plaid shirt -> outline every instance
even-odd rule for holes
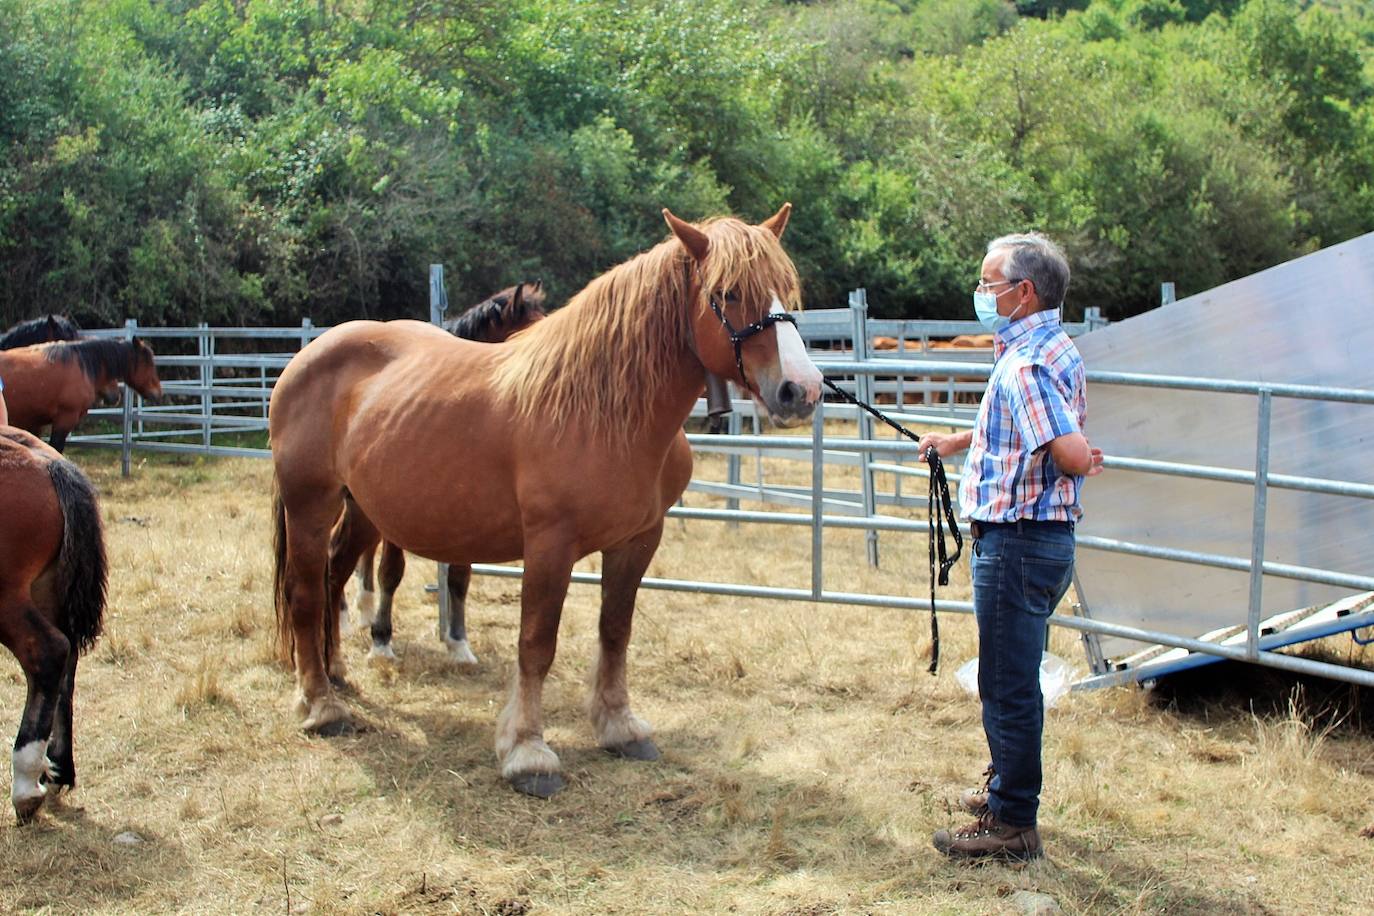
[[[1047,309],[1018,320],[996,334],[994,342],[995,363],[980,407],[958,492],[964,518],[987,522],[1013,522],[1021,519],[1075,521],[1083,514],[1078,499],[1083,477],[1062,474],[1044,446],[1062,435],[1082,431],[1086,416],[1086,387],[1083,362],[1073,342],[1061,328],[1057,309]]]

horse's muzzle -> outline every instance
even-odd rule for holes
[[[791,380],[785,379],[774,385],[762,386],[763,394],[760,398],[774,423],[778,426],[789,427],[798,425],[808,420],[813,413],[819,397],[810,393],[805,386]]]

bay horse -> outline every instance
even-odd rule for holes
[[[443,329],[457,337],[487,343],[500,343],[546,316],[542,281],[535,280],[504,289],[441,324]],[[374,562],[379,534],[363,552],[355,569],[358,592],[359,626],[370,626],[372,641],[369,657],[396,658],[392,647],[392,604],[405,570],[404,551],[390,542],[382,541],[382,556],[374,579]],[[471,651],[466,635],[465,602],[471,578],[471,565],[449,565],[446,586],[449,592],[451,612],[448,630],[442,637],[452,658],[462,664],[475,664],[477,660]],[[350,527],[367,522],[355,522],[347,508],[333,539],[342,544]],[[341,596],[337,616],[340,631],[348,631],[347,602]],[[342,655],[336,655],[336,664],[331,673],[337,680],[343,677]],[[380,578],[380,602],[375,585]]]
[[[0,641],[15,655],[27,679],[27,699],[12,753],[12,804],[20,823],[30,821],[47,798],[49,787],[72,788],[77,784],[73,756],[72,705],[78,655],[93,644],[100,631],[106,598],[107,567],[100,516],[94,489],[82,472],[35,436],[13,427],[0,426]]]
[[[546,798],[563,788],[559,758],[543,739],[542,688],[555,655],[560,615],[575,561],[596,550],[603,554],[599,638],[588,707],[598,745],[624,758],[658,759],[650,725],[631,711],[625,665],[637,589],[661,538],[665,514],[690,482],[692,456],[683,428],[709,371],[734,378],[780,426],[804,422],[820,397],[821,379],[786,308],[800,306],[798,273],[779,243],[791,205],[756,227],[730,217],[692,225],[664,210],[671,237],[594,280],[564,307],[500,347],[463,341],[421,321],[349,322],[324,333],[293,357],[273,389],[269,419],[275,478],[275,602],[280,648],[294,663],[302,728],[333,735],[351,728],[351,716],[326,674],[337,648],[325,620],[360,549],[350,539],[330,561],[330,534],[346,503],[388,540],[421,556],[455,565],[524,559],[517,661],[509,697],[496,723],[495,747],[502,774],[517,791]]]
[[[94,404],[100,394],[122,381],[145,397],[154,400],[161,396],[161,386],[151,349],[145,341],[96,338],[40,344],[0,352],[0,372],[11,425],[37,434],[46,426],[52,426],[50,444],[59,452],[63,452],[68,435]]]

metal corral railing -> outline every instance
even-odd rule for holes
[[[867,532],[870,563],[877,563],[877,537],[882,530],[925,534],[928,521],[881,516],[877,504],[914,505],[899,489],[879,494],[875,475],[927,477],[912,441],[876,439],[861,413],[856,437],[825,437],[825,418],[855,416],[852,406],[824,403],[815,412],[810,436],[690,434],[688,438],[695,450],[721,452],[737,458],[792,455],[812,463],[809,492],[767,485],[760,476],[754,487],[739,481],[693,481],[694,489],[719,495],[803,506],[803,512],[673,507],[669,517],[726,522],[802,526],[811,528],[811,580],[809,588],[650,578],[642,586],[670,591],[929,611],[931,602],[919,597],[835,591],[823,588],[825,529],[855,529]],[[1255,472],[1109,456],[1106,467],[1252,485],[1255,491],[1252,548],[1248,558],[1156,547],[1149,544],[1079,535],[1079,547],[1250,572],[1250,595],[1246,645],[1234,646],[1095,620],[1087,616],[1054,615],[1050,622],[1089,634],[1117,637],[1374,686],[1374,672],[1284,655],[1262,647],[1259,618],[1263,574],[1374,592],[1374,577],[1263,561],[1267,490],[1274,487],[1363,499],[1374,498],[1374,485],[1268,473],[1268,434],[1272,399],[1280,396],[1374,405],[1374,391],[1088,370],[1091,383],[1254,395],[1259,413]],[[72,438],[77,441],[123,446],[126,458],[133,448],[225,455],[266,456],[265,449],[214,444],[216,434],[265,429],[265,406],[272,384],[291,353],[225,354],[217,352],[216,340],[255,338],[298,346],[321,333],[306,321],[300,329],[137,329],[134,325],[103,333],[166,339],[179,337],[197,340],[196,355],[159,356],[159,366],[194,371],[194,378],[164,381],[166,395],[198,400],[199,411],[180,405],[148,407],[129,399],[116,411],[123,419],[122,433]],[[859,396],[871,399],[873,380],[879,376],[915,379],[947,376],[987,380],[991,366],[957,360],[877,359],[863,351],[867,340],[860,308],[856,308],[853,358],[816,351],[816,362],[827,374],[851,378]],[[972,418],[952,410],[911,412],[901,405],[892,414],[901,421],[959,428],[972,426]],[[859,493],[825,490],[825,466],[829,463],[859,464],[863,482]],[[479,564],[474,570],[494,576],[520,576],[519,567]],[[971,601],[935,601],[935,610],[971,614]],[[1374,611],[1350,616],[1347,629],[1374,626]],[[599,575],[578,572],[573,582],[599,584]],[[216,375],[222,367],[234,373],[227,380]],[[175,427],[150,432],[148,426]]]

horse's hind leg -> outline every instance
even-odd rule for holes
[[[475,665],[479,661],[471,649],[467,638],[465,616],[466,600],[472,576],[472,569],[470,565],[462,564],[454,564],[447,567],[446,587],[449,595],[449,608],[448,631],[443,638],[452,659],[460,664]]]
[[[12,801],[19,823],[30,821],[46,799],[46,787],[42,784],[48,777],[47,751],[69,658],[76,651],[62,633],[28,599],[0,599],[0,640],[17,658],[27,680],[27,697],[12,755]]]
[[[329,675],[336,685],[343,685],[346,673],[341,637],[343,618],[345,613],[344,590],[348,577],[358,564],[360,555],[375,547],[379,538],[376,528],[349,497],[345,497],[343,515],[331,534],[329,589],[326,599],[328,608],[333,612],[328,622],[333,628],[333,644],[336,648],[331,657]]]
[[[603,551],[602,604],[599,625],[599,655],[592,672],[588,708],[599,745],[614,754],[631,759],[657,760],[659,752],[651,737],[653,727],[631,712],[626,677],[626,660],[637,591],[661,538],[662,526],[661,521],[655,528],[636,537],[624,546]]]
[[[353,573],[355,583],[357,587],[356,606],[358,613],[358,628],[369,628],[375,617],[377,604],[374,571],[376,559],[377,547],[375,544],[362,552]],[[346,614],[347,606],[346,600],[341,602],[341,621],[348,630]]]
[[[403,578],[406,564],[404,551],[390,542],[382,541],[381,554],[377,569],[377,577],[380,588],[380,595],[371,629],[372,644],[367,657],[395,660],[396,656],[391,645],[393,636],[392,613],[395,594]]]
[[[76,650],[70,650],[68,657],[62,683],[61,693],[47,751],[49,765],[50,783],[61,789],[72,789],[77,785],[73,748],[73,703],[76,671],[79,655]]]
[[[303,718],[302,727],[306,731],[329,735],[341,734],[351,729],[351,715],[337,696],[326,673],[326,633],[324,616],[326,609],[325,576],[329,561],[330,533],[342,507],[340,497],[329,493],[329,498],[298,502],[285,501],[286,552],[284,557],[286,603],[299,690],[297,707]],[[297,492],[320,493],[321,485],[302,486]],[[287,488],[283,482],[282,493],[286,498]]]

